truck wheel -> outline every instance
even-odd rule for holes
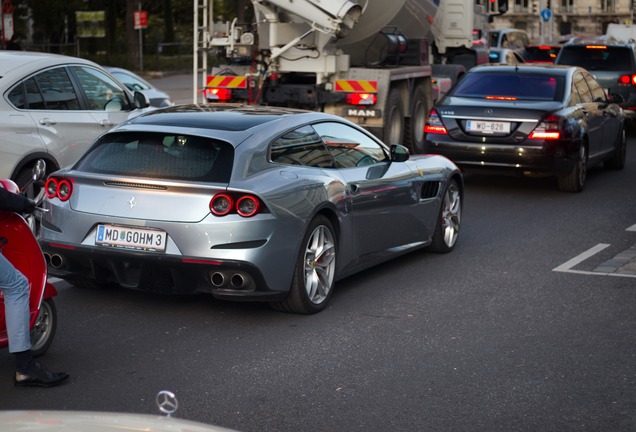
[[[425,149],[425,137],[424,130],[428,109],[424,90],[421,86],[417,86],[413,95],[410,114],[409,129],[409,139],[408,146],[413,153],[424,153]]]
[[[392,89],[389,94],[384,115],[384,127],[383,140],[386,145],[396,144],[403,144],[405,127],[404,114],[400,92],[396,89]]]

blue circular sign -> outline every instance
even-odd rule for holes
[[[546,9],[541,10],[540,15],[543,21],[549,21],[552,15],[552,13],[550,9],[544,8]]]

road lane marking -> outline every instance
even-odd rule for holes
[[[571,271],[572,268],[589,258],[610,246],[610,244],[606,244],[600,243],[586,251],[575,257],[571,259],[565,263],[553,269],[553,271],[564,272]],[[577,271],[572,271],[573,272],[579,272]]]
[[[633,225],[627,228],[626,231],[629,231],[636,232],[636,224],[634,225]]]
[[[613,273],[594,271],[572,270],[575,266],[595,255],[610,246],[610,244],[606,244],[600,243],[557,267],[552,271],[589,275],[611,276],[636,278],[636,275],[620,273]],[[636,229],[636,225],[634,225],[635,231]]]

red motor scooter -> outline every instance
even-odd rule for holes
[[[30,316],[32,351],[34,356],[42,355],[52,343],[57,328],[57,313],[53,298],[57,293],[55,287],[47,281],[47,266],[42,252],[35,236],[35,220],[33,215],[22,216],[15,213],[0,210],[0,245],[1,253],[28,279],[30,288]],[[0,348],[8,347],[8,339],[5,318],[3,294],[0,290]],[[34,168],[32,182],[41,179],[45,172],[44,161],[39,161]],[[12,180],[0,180],[0,186],[14,193],[19,193],[19,188]],[[22,188],[25,190],[30,184]]]

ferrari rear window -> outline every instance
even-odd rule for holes
[[[521,100],[554,101],[562,100],[565,77],[545,74],[535,74],[514,72],[512,73],[479,73],[467,74],[458,84],[452,92],[453,96],[473,98],[482,98],[492,100]]]
[[[230,178],[234,154],[234,148],[229,143],[201,137],[163,133],[136,133],[128,132],[104,135],[92,146],[74,168],[82,172],[173,180],[228,183]]]

